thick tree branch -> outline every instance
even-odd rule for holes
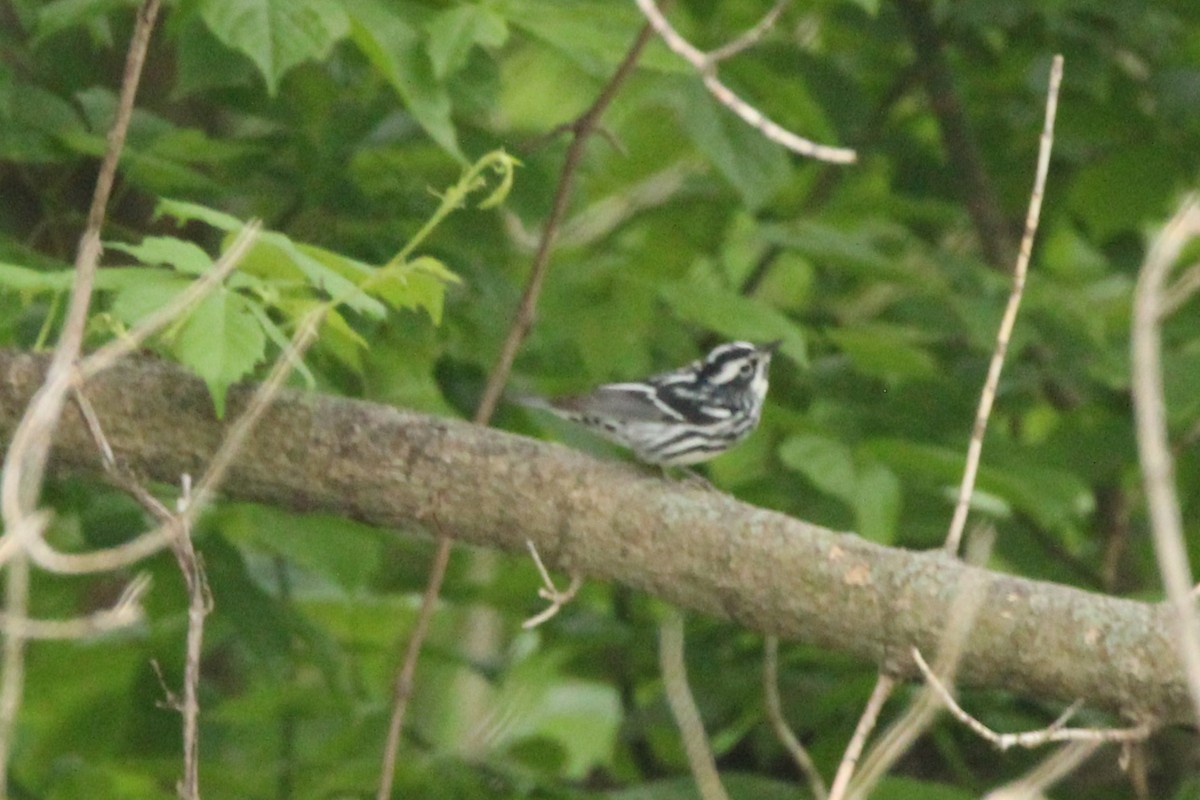
[[[303,511],[329,511],[378,525],[408,528],[434,517],[443,531],[463,541],[518,552],[532,539],[550,566],[626,584],[690,609],[731,619],[749,628],[834,649],[915,676],[909,648],[936,651],[964,572],[975,570],[984,581],[982,609],[969,634],[958,676],[960,685],[988,686],[1122,712],[1133,720],[1191,721],[1186,682],[1171,637],[1170,613],[1158,605],[1112,598],[1058,585],[976,570],[944,555],[887,548],[682,484],[670,483],[621,463],[601,461],[565,448],[460,422],[363,402],[285,391],[262,418],[224,484],[227,496]],[[166,363],[143,360],[117,366],[88,383],[88,393],[117,456],[143,475],[166,482],[202,468],[223,438],[225,425],[215,420],[204,384]],[[0,349],[0,435],[6,441],[44,376],[48,358]],[[63,419],[53,456],[56,466],[102,473],[83,420],[69,412]],[[229,418],[234,419],[251,394],[250,387],[231,391]]]

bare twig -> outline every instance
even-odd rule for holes
[[[1024,232],[1013,276],[1013,286],[1001,322],[974,424],[958,498],[944,547],[952,555],[958,552],[974,487],[987,425],[1011,335],[1022,298],[1034,237],[1037,230],[1052,146],[1059,91],[1062,77],[1063,57],[1056,54],[1051,65],[1044,125],[1041,137],[1034,185],[1029,204]]]
[[[666,611],[659,627],[659,655],[665,691],[669,706],[680,730],[688,763],[702,800],[728,800],[728,795],[720,779],[713,754],[703,727],[703,722],[688,684],[684,656],[684,624],[682,612],[670,605]]]
[[[872,789],[934,721],[941,705],[927,687],[888,728],[864,759],[861,769],[849,784],[845,796],[856,799],[866,797]],[[938,667],[945,675],[954,675],[959,664],[969,635],[987,594],[987,588],[991,578],[987,573],[967,571],[962,574],[954,593],[938,651]],[[995,537],[994,529],[981,527],[970,539],[967,554],[968,563],[977,564],[987,562]]]
[[[60,620],[10,619],[7,614],[0,615],[0,630],[7,634],[13,632],[26,639],[65,640],[91,638],[135,625],[144,620],[144,610],[141,606],[141,600],[150,584],[149,575],[141,574],[131,581],[113,606],[84,617]]]
[[[822,777],[808,752],[784,719],[778,684],[778,637],[769,635],[764,639],[764,655],[763,686],[767,715],[774,732],[789,754],[806,780],[814,800],[827,800],[828,790]]]
[[[387,738],[384,749],[384,757],[377,797],[381,800],[390,800],[396,760],[408,702],[411,697],[416,666],[420,649],[425,639],[435,607],[441,584],[441,580],[427,583],[416,621],[393,685],[393,710],[390,718]],[[438,543],[429,571],[430,576],[444,576],[448,562],[451,548],[441,544],[452,540],[440,533]],[[433,522],[437,527],[436,516]]]
[[[875,685],[837,770],[829,795],[829,800],[841,800],[845,795],[867,740],[877,723],[880,711],[895,689],[895,679],[880,671]]]
[[[927,683],[952,715],[978,735],[1002,751],[1013,747],[1034,748],[1050,743],[1074,741],[1109,742],[1124,742],[1145,740],[1151,731],[1149,724],[1143,723],[1130,728],[1120,729],[1070,728],[1066,724],[1082,704],[1080,700],[1074,703],[1050,725],[1042,729],[1017,733],[998,733],[989,728],[962,708],[942,681],[929,666],[916,647],[910,649],[914,661],[922,673]]]
[[[19,626],[28,614],[29,565],[23,544],[30,540],[40,538],[45,522],[34,518],[52,438],[64,406],[72,369],[81,347],[96,272],[102,248],[101,230],[129,124],[150,38],[159,9],[159,0],[146,0],[139,10],[127,56],[118,102],[75,261],[75,275],[62,332],[43,386],[31,401],[6,453],[0,484],[0,505],[6,534],[0,541],[0,563],[9,563],[5,597],[5,612],[10,623]],[[0,799],[7,796],[10,751],[23,690],[25,637],[16,629],[5,635],[3,675],[0,684]]]
[[[540,625],[555,616],[561,608],[575,596],[581,587],[583,582],[582,576],[576,573],[571,573],[569,586],[564,590],[559,590],[554,583],[537,550],[531,541],[526,540],[527,548],[538,570],[544,584],[538,591],[538,596],[550,602],[549,606],[544,610],[524,621],[522,625],[523,629],[531,629]]]
[[[548,268],[551,251],[566,211],[575,175],[582,158],[586,142],[598,128],[600,118],[631,74],[642,52],[652,37],[652,29],[646,25],[639,33],[619,65],[590,108],[568,126],[574,135],[565,156],[551,210],[531,266],[528,279],[512,323],[490,375],[474,416],[474,423],[487,425],[493,416],[519,349],[533,324],[536,307]],[[427,628],[415,628],[395,679],[397,690],[405,686],[405,692],[396,691],[377,795],[378,800],[388,800],[394,779],[396,753],[405,717],[412,679]],[[431,614],[443,582],[453,542],[449,536],[439,535],[436,550],[423,597],[421,615]]]
[[[1170,286],[1165,289],[1162,301],[1162,316],[1165,317],[1175,312],[1180,307],[1195,293],[1200,289],[1200,264],[1193,264]]]
[[[728,88],[717,75],[716,64],[719,58],[699,50],[674,29],[653,0],[635,0],[640,10],[670,49],[679,55],[695,68],[705,86],[717,101],[728,108],[769,139],[800,155],[832,163],[849,164],[857,159],[855,150],[818,144],[789,131],[767,117]],[[728,57],[722,48],[714,52],[722,58]],[[745,48],[738,39],[734,52]]]
[[[932,4],[926,0],[897,0],[895,6],[908,33],[929,99],[953,173],[963,188],[964,200],[973,223],[986,261],[994,268],[1008,267],[1012,260],[1012,242],[1007,220],[994,184],[983,161],[978,143],[953,78],[952,69],[944,53],[944,43],[937,24]]]
[[[1073,741],[1060,748],[1025,775],[1018,779],[993,790],[984,796],[984,800],[1042,800],[1044,793],[1060,780],[1075,771],[1100,745],[1100,741]]]
[[[707,60],[713,64],[729,59],[754,46],[765,36],[776,23],[784,10],[790,4],[790,0],[778,0],[775,4],[755,25],[733,40],[707,53]]]
[[[172,547],[188,590],[188,623],[186,640],[183,696],[180,709],[183,725],[184,775],[176,790],[182,800],[199,800],[199,701],[198,696],[205,617],[213,610],[213,599],[201,558],[195,551],[191,536],[191,527],[188,512],[192,499],[190,476],[184,474],[182,482],[182,492],[176,507],[178,523]]]
[[[1185,669],[1193,708],[1200,716],[1200,632],[1191,595],[1193,584],[1174,479],[1174,461],[1170,451],[1163,388],[1160,323],[1163,317],[1163,290],[1168,276],[1186,243],[1200,233],[1200,198],[1191,194],[1152,243],[1141,270],[1134,295],[1131,345],[1132,389],[1138,449],[1145,493],[1151,518],[1156,557],[1166,590],[1167,600],[1175,613],[1176,641]]]

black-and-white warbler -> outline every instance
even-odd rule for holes
[[[772,356],[780,342],[758,346],[741,340],[716,346],[705,358],[673,371],[654,375],[639,381],[605,384],[586,394],[553,399],[522,397],[520,403],[545,410],[582,425],[627,448],[644,462],[664,466],[690,465],[713,458],[745,439],[757,427],[768,388],[768,372]]]

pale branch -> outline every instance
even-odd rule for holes
[[[829,163],[844,164],[854,163],[858,157],[854,150],[815,143],[787,129],[770,119],[765,114],[732,91],[717,75],[716,64],[747,46],[741,38],[733,44],[708,53],[703,52],[690,43],[672,26],[654,0],[635,0],[641,12],[670,49],[689,63],[700,76],[704,85],[715,99],[768,139],[800,155]],[[746,40],[753,44],[765,31],[759,31],[761,23],[748,33]],[[768,13],[769,26],[782,8]]]
[[[1034,748],[1052,743],[1071,742],[1132,742],[1146,740],[1152,731],[1151,725],[1143,722],[1128,728],[1077,728],[1067,727],[1067,723],[1081,705],[1078,701],[1068,707],[1060,717],[1044,728],[1013,733],[1001,733],[994,731],[962,708],[946,685],[928,665],[918,649],[914,648],[912,654],[928,685],[951,714],[975,733],[1002,751],[1015,747]]]
[[[964,473],[957,502],[945,543],[946,550],[953,555],[957,553],[966,521],[982,451],[983,441],[1008,347],[1022,298],[1035,235],[1038,227],[1053,141],[1053,135],[1063,68],[1063,57],[1057,54],[1052,60],[1044,119],[1034,183],[1028,207],[1025,227],[1013,273],[1013,284],[997,334],[996,342],[981,395],[972,431]]]
[[[449,419],[358,401],[283,390],[246,440],[223,485],[224,496],[300,511],[320,511],[411,531],[434,518],[449,537],[479,545],[524,553],[526,538],[535,542],[548,567],[600,580],[615,580],[695,611],[731,619],[749,628],[838,651],[916,677],[909,647],[936,652],[964,574],[972,571],[987,579],[982,610],[971,628],[958,674],[958,685],[995,687],[1026,695],[1068,701],[1083,697],[1091,707],[1171,723],[1193,718],[1169,609],[1159,605],[1110,597],[1055,584],[982,571],[938,552],[919,553],[885,547],[739,502],[727,496],[663,480],[626,464],[596,459],[566,448]],[[149,479],[173,483],[181,473],[196,473],[210,460],[229,426],[213,419],[211,400],[203,383],[164,361],[134,358],[96,377],[85,387],[118,458]],[[48,357],[0,349],[0,434],[6,442],[45,374]],[[63,416],[53,456],[56,466],[98,475],[101,470],[86,425],[77,413]],[[228,418],[235,419],[254,393],[245,386],[230,390]]]
[[[664,687],[669,707],[680,731],[686,758],[699,794],[702,800],[729,800],[729,796],[721,781],[712,750],[701,716],[688,682],[684,655],[685,629],[683,613],[678,608],[668,607],[659,626],[659,658]]]
[[[788,752],[800,772],[805,779],[814,800],[827,800],[829,792],[824,780],[809,753],[792,730],[784,717],[778,682],[778,637],[768,635],[765,639],[764,646],[763,689],[766,714],[776,737]]]
[[[1131,383],[1138,450],[1145,494],[1151,521],[1156,558],[1172,612],[1176,645],[1186,667],[1191,703],[1196,714],[1200,716],[1200,634],[1192,592],[1193,582],[1184,532],[1181,509],[1175,485],[1174,460],[1170,450],[1162,367],[1161,324],[1164,313],[1164,290],[1171,272],[1188,242],[1200,235],[1200,197],[1191,194],[1184,200],[1176,214],[1153,240],[1140,271],[1134,294],[1131,339]]]

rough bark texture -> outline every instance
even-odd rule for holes
[[[302,511],[322,511],[410,531],[436,518],[442,530],[464,542],[516,551],[533,539],[549,564],[601,580],[615,580],[699,612],[728,618],[751,629],[824,646],[913,675],[909,647],[934,654],[949,609],[965,590],[986,592],[959,674],[960,683],[1064,700],[1084,698],[1095,707],[1168,721],[1190,721],[1186,688],[1163,607],[970,568],[941,554],[888,548],[736,501],[725,495],[659,479],[624,464],[601,461],[563,447],[464,423],[364,402],[286,391],[266,415],[225,481],[224,495]],[[112,369],[89,384],[87,392],[119,457],[145,476],[175,484],[183,471],[199,475],[227,425],[216,420],[204,385],[169,364],[141,359]],[[0,349],[0,434],[6,441],[44,373],[48,358]],[[60,468],[99,472],[99,459],[77,412],[67,411],[53,455]],[[249,394],[245,389],[231,391],[228,419],[235,417]]]

